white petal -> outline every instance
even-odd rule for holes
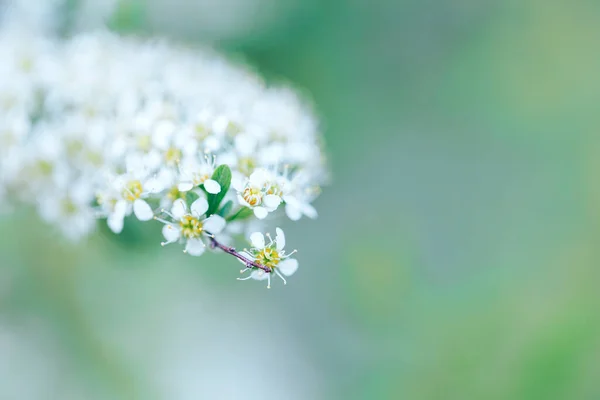
[[[169,145],[170,139],[175,130],[175,126],[173,122],[166,120],[158,123],[155,129],[152,139],[153,144],[157,147],[161,149],[167,149]]]
[[[282,229],[278,228],[276,228],[276,236],[277,250],[280,251],[284,249],[286,242],[284,233]]]
[[[182,199],[178,199],[176,200],[175,200],[171,209],[171,213],[175,219],[180,219],[185,215],[187,211],[187,207],[185,201]]]
[[[263,219],[267,217],[268,213],[268,211],[263,207],[255,207],[254,209],[254,213],[257,218],[259,219]]]
[[[264,235],[260,232],[255,232],[250,235],[250,240],[252,244],[252,246],[258,249],[263,249],[265,246],[265,242]]]
[[[137,218],[141,221],[147,221],[152,219],[154,215],[152,210],[150,206],[146,201],[141,199],[136,199],[133,205],[134,212]]]
[[[216,137],[212,136],[209,137],[204,140],[204,145],[205,151],[210,152],[215,152],[220,149],[221,145],[221,141]]]
[[[203,225],[204,229],[212,234],[216,234],[220,233],[224,229],[226,225],[226,220],[222,217],[217,215],[213,215],[203,221]]]
[[[221,187],[219,183],[214,180],[210,179],[207,179],[204,183],[204,187],[208,193],[215,194],[219,193],[221,191]]]
[[[235,141],[235,147],[238,153],[244,156],[248,156],[252,154],[255,150],[257,144],[257,140],[252,135],[248,134],[241,134],[236,136]]]
[[[199,256],[203,254],[205,250],[205,246],[203,242],[201,240],[197,239],[191,239],[187,242],[185,250],[187,254],[194,256]]]
[[[127,214],[127,210],[128,206],[127,202],[124,200],[119,200],[115,205],[113,213],[115,215],[121,216],[119,217],[123,218]]]
[[[239,172],[237,171],[232,171],[232,176],[231,185],[236,191],[241,192],[245,189],[246,181],[246,177]]]
[[[164,190],[165,190],[165,182],[158,177],[154,177],[147,180],[144,185],[144,190],[149,193],[158,193]]]
[[[266,279],[268,278],[268,274],[262,270],[256,270],[252,272],[251,275],[253,279],[261,281]]]
[[[145,168],[144,164],[143,159],[140,155],[136,154],[131,154],[126,157],[125,161],[126,169],[129,172],[135,172],[144,171]]]
[[[193,183],[191,182],[184,182],[178,184],[178,190],[181,192],[186,192],[192,189],[193,187]]]
[[[277,208],[281,202],[281,198],[279,196],[273,195],[268,195],[263,198],[263,200],[264,204],[269,208],[273,209],[273,210]]]
[[[258,187],[263,187],[270,177],[268,171],[263,168],[260,168],[256,170],[250,175],[249,179],[252,185]]]
[[[225,133],[229,124],[229,119],[224,116],[218,116],[214,121],[212,125],[212,129],[216,132],[220,134]]]
[[[207,211],[209,206],[208,203],[206,199],[202,197],[200,197],[192,203],[191,208],[192,214],[198,217],[202,215]]]
[[[108,217],[107,222],[108,227],[115,233],[118,234],[122,231],[124,224],[124,216],[123,214],[119,214],[113,213]]]
[[[145,167],[149,169],[158,169],[162,163],[163,158],[158,150],[154,149],[149,152],[144,158],[145,162]]]
[[[165,224],[162,229],[162,233],[165,239],[169,242],[173,242],[179,239],[180,235],[180,231],[174,225],[166,224]]]
[[[298,261],[294,259],[285,259],[278,264],[277,267],[282,274],[286,276],[290,276],[294,274],[298,268]]]
[[[316,219],[318,216],[318,214],[316,210],[312,205],[308,204],[304,204],[302,211],[304,214],[305,215],[312,219]]]
[[[288,217],[293,221],[297,221],[302,218],[302,214],[299,208],[290,204],[287,204],[285,210]]]

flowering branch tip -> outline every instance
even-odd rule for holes
[[[218,248],[227,253],[237,258],[246,264],[246,270],[239,271],[242,273],[249,269],[256,268],[270,274],[273,270],[269,267],[259,263],[250,259],[238,252],[237,252],[235,248],[226,246],[217,241],[213,234],[209,234],[211,248]]]

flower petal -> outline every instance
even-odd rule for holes
[[[115,233],[117,234],[121,233],[122,230],[124,225],[124,214],[120,214],[114,213],[108,217],[107,222],[108,227]]]
[[[302,214],[299,208],[293,205],[289,204],[287,204],[285,208],[286,213],[289,218],[293,221],[297,221],[301,219],[302,215]]]
[[[221,191],[221,187],[219,183],[214,180],[211,179],[207,179],[204,183],[204,187],[208,193],[213,194],[217,194]]]
[[[263,249],[265,246],[265,242],[264,235],[260,232],[255,232],[250,235],[250,240],[252,244],[252,246],[258,249]]]
[[[169,242],[173,242],[179,239],[180,235],[180,230],[173,225],[167,224],[165,225],[164,225],[162,229],[162,233],[165,239]]]
[[[276,230],[276,236],[277,250],[280,251],[284,249],[286,243],[285,236],[283,230],[277,227]]]
[[[165,180],[160,177],[153,177],[151,178],[150,178],[144,183],[143,188],[144,186],[144,191],[148,193],[158,193],[166,189],[166,184]]]
[[[199,217],[205,213],[208,209],[209,205],[206,199],[202,197],[200,197],[192,203],[191,208],[192,214],[193,214],[197,217]]]
[[[268,213],[267,209],[266,209],[263,207],[255,207],[254,209],[254,213],[257,218],[259,219],[263,219],[267,217]]]
[[[171,209],[171,213],[173,217],[173,218],[178,220],[182,218],[187,212],[187,207],[185,201],[182,199],[178,199],[174,201],[174,202]]]
[[[255,150],[257,143],[257,139],[253,136],[249,134],[241,134],[236,136],[234,141],[235,147],[238,153],[244,156],[248,156],[252,154]]]
[[[222,217],[218,215],[213,215],[203,221],[203,228],[212,234],[217,234],[223,231],[226,225],[226,220]]]
[[[168,120],[163,120],[156,125],[152,139],[153,144],[157,147],[161,149],[166,150],[169,146],[171,138],[175,130],[175,124]]]
[[[285,259],[278,264],[277,267],[282,274],[286,276],[290,276],[292,275],[297,271],[298,267],[298,261],[294,259]]]
[[[246,177],[239,172],[237,171],[232,171],[232,175],[231,186],[232,187],[238,192],[242,192],[245,188],[246,184]]]
[[[318,216],[318,214],[316,210],[312,205],[308,204],[304,204],[302,208],[302,213],[312,219],[316,219]]]
[[[258,168],[260,169],[257,169],[250,175],[249,180],[252,186],[259,187],[259,188],[264,186],[265,184],[269,179],[270,178],[269,173],[266,169],[262,168]]]
[[[279,196],[273,195],[268,195],[263,198],[264,205],[265,204],[268,208],[275,209],[278,207],[281,202],[281,198]]]
[[[205,250],[205,244],[199,239],[191,239],[187,241],[187,242],[185,250],[187,254],[194,256],[199,256],[203,254]]]
[[[181,192],[186,192],[192,189],[193,187],[193,183],[191,182],[183,182],[178,184],[178,190]]]
[[[150,206],[146,201],[141,199],[134,200],[133,207],[134,213],[140,221],[147,221],[152,219],[154,215],[152,210]]]
[[[267,273],[262,270],[256,270],[251,273],[251,277],[256,280],[262,281],[268,278],[268,273]]]

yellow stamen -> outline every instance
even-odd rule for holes
[[[122,193],[123,198],[128,201],[133,202],[141,197],[143,190],[142,183],[138,180],[132,180],[127,183]]]
[[[200,237],[203,231],[203,225],[201,221],[191,215],[187,215],[182,218],[180,222],[181,234],[184,237],[188,239],[192,239]]]

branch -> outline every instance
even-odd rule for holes
[[[269,273],[273,272],[271,268],[256,262],[256,261],[252,260],[237,252],[235,248],[226,246],[220,243],[215,239],[214,235],[210,234],[209,238],[211,242],[211,248],[218,248],[227,253],[239,259],[245,264],[247,268],[257,268]]]

